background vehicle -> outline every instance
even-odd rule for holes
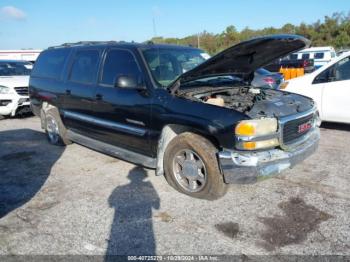
[[[317,103],[320,119],[323,121],[350,123],[350,105],[349,101],[350,93],[350,51],[331,61],[331,62],[312,73],[303,77],[297,78],[286,82],[286,91],[297,93],[310,97]]]
[[[30,107],[28,88],[29,80],[29,76],[33,66],[30,62],[22,61],[5,60],[1,61],[0,59],[0,115],[7,116],[14,116],[17,114],[23,114],[31,112]]]
[[[254,88],[241,82],[240,79],[251,78],[256,70],[277,57],[309,46],[309,41],[303,37],[291,35],[277,35],[251,39],[231,47],[207,60],[202,50],[195,48],[165,45],[106,42],[85,42],[54,47],[42,52],[35,65],[30,80],[30,91],[31,103],[34,113],[41,117],[42,126],[46,131],[50,142],[54,144],[68,144],[72,141],[134,163],[156,169],[158,175],[164,174],[169,184],[180,192],[197,198],[216,199],[226,193],[228,183],[254,183],[260,177],[275,174],[293,166],[314,152],[318,146],[319,132],[315,124],[315,109],[312,99],[293,94],[285,94],[278,90]],[[232,75],[242,76],[237,80]]]
[[[274,73],[267,70],[263,68],[258,68],[254,73],[254,78],[251,83],[252,86],[257,87],[270,88],[274,89],[278,89],[280,85],[284,80],[283,75],[279,73]]]
[[[0,50],[0,60],[10,60],[23,61],[27,61],[33,63],[35,63],[36,60],[42,50]]]
[[[304,49],[298,52],[291,55],[292,56],[297,57],[297,59],[313,59],[314,63],[315,69],[317,69],[322,66],[323,66],[329,62],[334,58],[336,57],[336,53],[333,47],[329,46],[325,47],[315,47]]]

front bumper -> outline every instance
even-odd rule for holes
[[[278,174],[287,168],[291,168],[315,152],[318,146],[320,135],[318,128],[314,128],[309,134],[305,142],[293,148],[289,148],[288,151],[280,149],[273,149],[265,151],[253,152],[248,152],[228,150],[224,150],[218,153],[219,162],[224,178],[225,183],[244,184],[253,183],[262,178]]]
[[[14,116],[19,108],[24,107],[29,107],[30,105],[30,103],[29,96],[20,96],[16,94],[1,94],[0,96],[0,100],[3,101],[12,101],[4,106],[0,104],[0,115],[3,115],[8,116],[6,115]]]

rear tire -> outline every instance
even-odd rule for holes
[[[47,136],[48,140],[51,144],[58,145],[62,146],[71,144],[72,143],[66,136],[67,130],[64,126],[61,119],[57,109],[55,108],[51,108],[46,112],[45,117],[45,129]]]
[[[167,147],[164,156],[164,160],[165,178],[170,185],[178,191],[192,197],[209,200],[215,200],[223,196],[227,192],[228,186],[224,181],[218,165],[217,154],[217,149],[210,141],[199,135],[187,132],[179,135],[172,140]]]

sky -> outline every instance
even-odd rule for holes
[[[302,22],[311,23],[335,12],[343,12],[347,14],[350,10],[350,0],[245,0],[150,0],[100,0],[96,1],[82,0],[0,0],[0,49],[20,49],[24,48],[43,49],[47,47],[64,43],[91,40],[117,40],[142,42],[155,36],[174,37],[181,37],[205,31],[216,33],[221,33],[228,25],[233,25],[239,30],[248,27],[254,29],[272,26],[279,27],[287,23],[298,24]]]

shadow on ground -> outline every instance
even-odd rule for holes
[[[115,209],[114,218],[111,229],[106,256],[106,261],[114,261],[113,255],[133,255],[137,254],[142,255],[154,255],[156,252],[156,247],[153,229],[152,214],[152,209],[159,209],[160,205],[160,200],[156,191],[150,182],[146,181],[147,175],[146,171],[140,167],[134,167],[129,173],[128,177],[130,181],[128,184],[116,187],[109,198],[109,205]]]
[[[19,129],[0,132],[0,219],[12,211],[28,202],[41,188],[49,176],[52,167],[64,151],[64,147],[51,146],[47,141],[44,133],[28,129]]]
[[[350,124],[337,123],[327,122],[323,122],[321,126],[321,128],[325,129],[338,130],[346,131],[350,131]]]

